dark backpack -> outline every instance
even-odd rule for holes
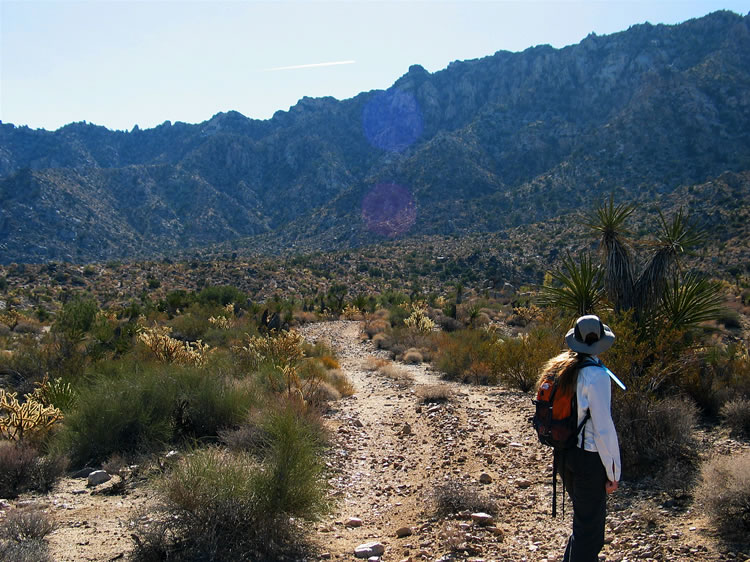
[[[578,424],[576,386],[566,393],[561,391],[558,382],[558,376],[550,373],[542,382],[539,387],[536,399],[532,401],[535,406],[535,412],[532,418],[532,424],[541,443],[553,448],[553,501],[552,516],[556,518],[556,478],[558,471],[564,470],[565,454],[568,449],[576,446],[578,437],[590,417],[590,412],[586,412],[584,419]],[[602,366],[601,362],[589,357],[577,364],[574,368],[579,369],[590,366]],[[565,489],[563,484],[563,494]]]

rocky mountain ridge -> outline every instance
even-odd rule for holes
[[[541,45],[519,53],[499,52],[485,58],[454,63],[432,75],[416,64],[388,90],[367,92],[347,100],[302,98],[294,107],[265,121],[251,120],[236,112],[221,113],[198,125],[168,122],[149,130],[115,131],[85,123],[74,123],[52,132],[0,123],[0,263],[63,260],[78,262],[161,255],[222,242],[263,251],[293,248],[328,249],[358,246],[378,240],[412,235],[493,232],[549,219],[589,204],[594,199],[613,192],[620,200],[658,202],[681,186],[704,183],[725,173],[750,170],[750,16],[718,12],[674,26],[642,24],[609,36],[590,35],[579,44],[559,49]]]

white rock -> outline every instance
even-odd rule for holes
[[[106,482],[110,480],[111,476],[107,472],[103,470],[98,470],[89,474],[87,478],[87,482],[89,486],[96,486]]]
[[[471,519],[475,522],[481,525],[491,524],[494,520],[493,517],[489,514],[481,512],[471,514]]]
[[[363,525],[363,521],[359,518],[354,517],[350,517],[345,523],[345,526],[350,527],[360,527]]]
[[[381,543],[377,542],[372,542],[363,544],[355,548],[354,555],[358,558],[369,558],[373,556],[381,556],[385,551],[385,547]]]

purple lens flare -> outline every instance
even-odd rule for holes
[[[408,189],[395,183],[379,183],[364,196],[362,203],[362,218],[368,230],[376,234],[390,238],[394,238],[408,231],[415,223],[417,212],[415,200]]]

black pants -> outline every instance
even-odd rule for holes
[[[599,553],[603,547],[606,511],[606,493],[605,486],[607,478],[605,469],[597,452],[590,452],[577,448],[566,451],[565,467],[563,473],[564,482],[573,504],[573,530],[567,544],[563,562],[597,562]]]

